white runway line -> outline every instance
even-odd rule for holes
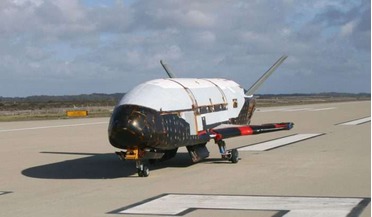
[[[371,121],[371,117],[368,117],[364,118],[352,121],[339,124],[336,125],[358,125],[369,122]]]
[[[323,111],[336,109],[336,107],[317,108],[306,107],[304,108],[283,108],[265,109],[260,109],[256,111],[259,112],[290,112],[307,111],[312,112]]]
[[[310,108],[298,108],[294,109],[290,109],[282,110],[286,112],[290,112],[305,111],[309,111],[312,109]]]
[[[287,108],[282,108],[278,109],[257,109],[257,112],[272,112],[283,111]]]
[[[319,111],[332,110],[337,108],[335,107],[328,107],[330,108],[325,108],[313,109],[309,111]]]
[[[24,128],[10,129],[0,130],[0,133],[10,132],[21,131],[34,130],[47,129],[56,128],[73,127],[86,126],[91,125],[108,124],[108,122],[94,122],[92,123],[86,123],[76,124],[62,125],[48,126],[32,127],[28,128]]]
[[[163,196],[124,208],[112,212],[119,214],[161,215],[184,215],[196,209],[252,210],[273,211],[282,212],[281,216],[290,217],[308,217],[312,216],[323,217],[335,217],[358,216],[368,204],[370,202],[369,198],[343,198],[321,197],[302,197],[268,196],[249,196],[233,195],[229,196],[225,195],[187,195],[169,194]]]
[[[272,149],[279,147],[297,142],[316,137],[321,135],[325,135],[322,133],[318,133],[314,134],[298,134],[286,137],[273,140],[265,142],[247,146],[237,149],[240,151],[264,151]]]

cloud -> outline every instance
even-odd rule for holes
[[[203,12],[196,10],[189,10],[191,11],[187,11],[182,18],[184,22],[187,26],[202,28],[206,28],[214,26],[215,22],[213,17],[203,13]]]
[[[370,92],[370,13],[370,0],[350,1],[322,1],[300,2],[288,0],[274,1],[175,1],[171,0],[155,1],[115,1],[105,4],[74,0],[70,1],[58,0],[6,0],[0,2],[0,96],[21,96],[39,94],[73,94],[99,92],[125,92],[145,80],[166,77],[159,63],[160,58],[166,60],[172,67],[178,76],[189,77],[225,77],[238,81],[245,87],[249,87],[278,58],[284,53],[290,56],[259,92],[266,93],[319,92],[327,91],[350,92]]]

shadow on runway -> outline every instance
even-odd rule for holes
[[[40,152],[43,154],[56,154],[79,155],[86,155],[81,158],[37,166],[23,170],[22,174],[28,177],[44,179],[110,179],[126,177],[137,177],[137,171],[134,161],[121,161],[114,153],[102,154],[59,152]],[[167,161],[158,163],[154,165],[148,165],[151,172],[168,167],[178,168],[176,167],[184,168],[193,165],[188,153],[184,153],[177,153],[176,157]]]

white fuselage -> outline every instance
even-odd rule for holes
[[[195,135],[208,126],[214,126],[228,121],[233,118],[237,118],[242,109],[247,97],[244,93],[244,89],[234,81],[223,79],[203,79],[181,78],[171,78],[167,79],[159,79],[148,81],[137,86],[125,95],[118,105],[136,105],[146,107],[154,110],[162,114],[174,113],[187,122],[190,126],[190,134]]]

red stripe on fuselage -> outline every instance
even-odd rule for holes
[[[251,127],[247,126],[243,127],[239,127],[238,129],[240,130],[242,136],[243,135],[252,135],[253,133],[253,129]]]

